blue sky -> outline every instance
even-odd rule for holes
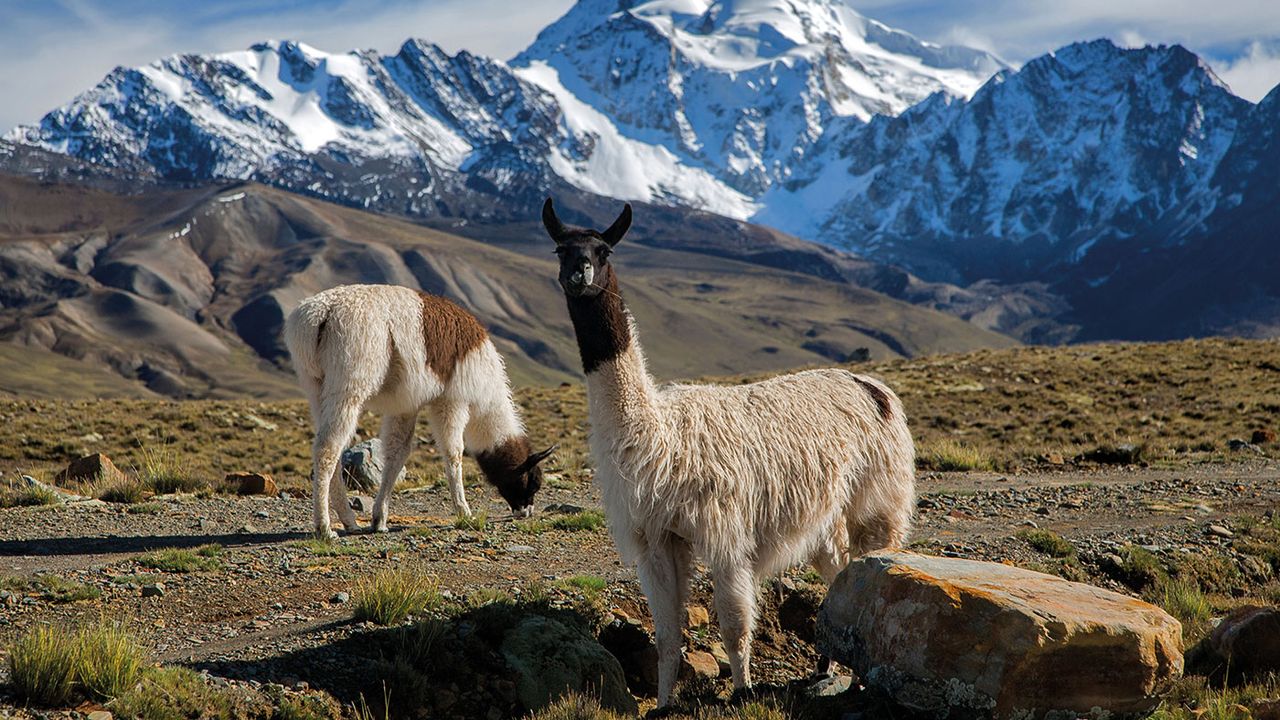
[[[157,2],[153,0],[0,0],[0,133],[21,122],[31,122],[96,83],[116,65],[137,66],[176,52],[211,52],[241,49],[263,39],[298,39],[330,52],[365,47],[391,52],[407,37],[422,37],[453,51],[463,48],[504,59],[524,48],[539,29],[565,12],[574,0],[268,0],[214,0]],[[858,11],[928,40],[976,45],[1017,63],[1076,40],[1107,36],[1123,44],[1180,43],[1203,55],[1239,94],[1255,101],[1280,82],[1280,0],[1214,0],[1207,12],[1205,0],[847,0]]]

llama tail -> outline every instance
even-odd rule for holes
[[[291,356],[296,373],[301,380],[320,382],[324,376],[324,369],[320,362],[319,346],[328,316],[328,307],[312,298],[301,303],[286,319],[284,331],[284,339]]]

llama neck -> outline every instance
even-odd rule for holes
[[[515,438],[524,439],[524,429],[513,403],[508,394],[504,402],[495,402],[488,406],[473,405],[465,433],[465,445],[468,450],[476,454],[494,449]]]
[[[483,372],[470,373],[466,377],[455,379],[468,381],[474,394],[467,410],[469,415],[464,435],[464,445],[472,455],[492,450],[515,438],[525,438],[525,429],[511,391],[501,358],[490,343],[485,352]]]
[[[611,267],[606,266],[602,287],[606,290],[590,298],[568,298],[568,304],[586,377],[592,423],[595,428],[604,423],[642,426],[654,420],[654,384],[648,373],[631,318],[620,293],[616,277]]]

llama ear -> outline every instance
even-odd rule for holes
[[[602,238],[611,246],[616,246],[622,239],[630,227],[632,220],[632,209],[631,204],[627,203],[619,216],[611,226],[602,234]]]
[[[562,237],[567,230],[556,214],[552,200],[549,196],[545,202],[542,211],[542,221],[547,232],[552,239],[559,245],[562,241]]]
[[[544,450],[530,455],[524,463],[525,469],[531,469],[554,453],[559,448],[559,444],[554,444]]]

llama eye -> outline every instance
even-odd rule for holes
[[[599,254],[601,260],[607,259],[611,255],[612,251],[611,248],[605,247],[600,249]]]

